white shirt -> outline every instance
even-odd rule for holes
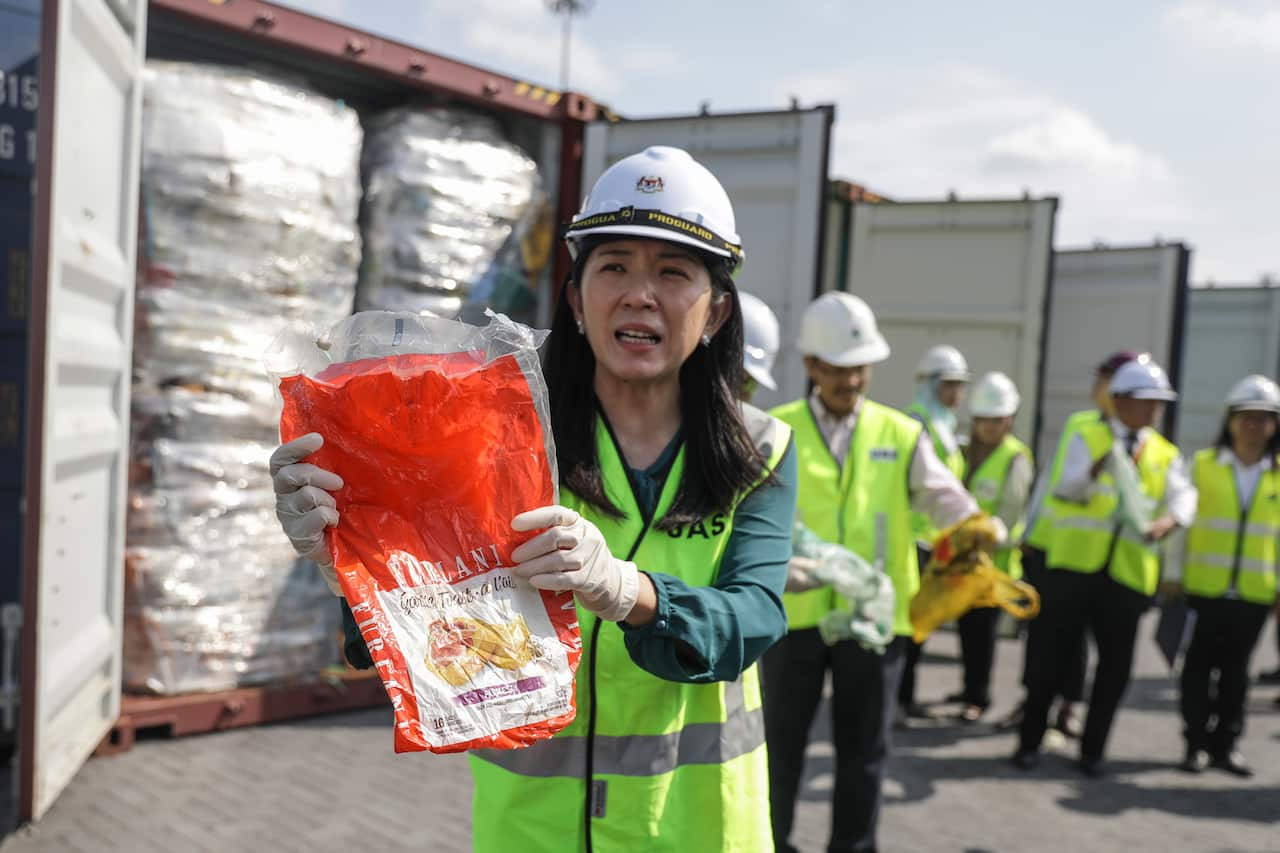
[[[979,511],[978,505],[959,480],[939,459],[926,431],[922,430],[910,464],[908,486],[911,508],[929,517],[934,526],[942,529],[964,520]],[[842,467],[847,457],[862,401],[860,397],[851,413],[845,416],[834,415],[828,412],[815,389],[808,401],[820,431],[830,451]]]
[[[1090,474],[1095,461],[1091,456],[1083,437],[1078,433],[1072,436],[1066,452],[1058,484],[1053,493],[1055,498],[1074,503],[1087,503],[1093,494],[1096,479]],[[1180,527],[1187,528],[1194,521],[1198,495],[1187,474],[1183,458],[1180,454],[1171,463],[1167,472],[1164,502],[1168,513]],[[1123,450],[1125,439],[1131,431],[1115,418],[1110,423],[1113,435]],[[1135,446],[1141,446],[1154,431],[1147,426],[1138,431]]]

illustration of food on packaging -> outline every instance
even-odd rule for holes
[[[430,625],[427,651],[424,662],[428,670],[455,687],[461,687],[487,666],[493,666],[504,670],[515,671],[528,664],[535,656],[529,630],[523,616],[517,615],[513,620],[500,624],[493,624],[481,619],[462,617],[435,620]]]

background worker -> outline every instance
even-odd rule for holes
[[[957,414],[971,376],[966,360],[956,347],[941,344],[926,351],[917,365],[915,399],[905,412],[921,424],[933,445],[936,455],[957,478],[963,477],[964,456],[957,439]],[[900,721],[929,716],[927,710],[916,701],[916,670],[923,646],[912,641],[907,647],[898,695]],[[927,565],[933,545],[940,531],[924,513],[913,513],[912,525],[918,551],[917,562],[921,568]]]
[[[968,406],[972,420],[970,438],[964,451],[965,463],[964,484],[982,510],[1001,520],[1010,531],[1010,544],[997,550],[994,556],[995,567],[1018,580],[1022,574],[1019,548],[1015,544],[1020,532],[1019,527],[1031,490],[1034,468],[1030,449],[1012,434],[1014,417],[1020,405],[1020,397],[1013,381],[1003,373],[994,372],[984,375],[970,391]],[[963,688],[958,698],[963,704],[959,718],[965,722],[977,722],[991,704],[990,682],[995,653],[998,607],[973,608],[958,619],[958,628],[963,667]]]
[[[714,176],[679,148],[654,147],[615,163],[599,178],[567,234],[575,265],[554,316],[545,365],[563,505],[532,509],[512,520],[513,529],[531,534],[513,553],[513,574],[544,590],[573,591],[582,632],[582,661],[576,675],[577,717],[565,730],[524,750],[473,750],[474,803],[473,842],[476,851],[767,851],[771,842],[761,700],[755,660],[786,630],[781,598],[791,551],[797,467],[788,427],[736,399],[743,382],[742,316],[732,275],[742,254],[730,200]],[[313,433],[281,447],[273,458],[278,516],[298,552],[323,561],[328,555],[322,532],[339,521],[331,491],[343,487],[337,476],[300,461],[322,443]],[[707,241],[664,222],[693,217]],[[659,195],[642,192],[655,181],[665,188]]]
[[[743,355],[746,378],[741,399],[749,403],[760,386],[772,392],[778,388],[772,373],[780,345],[780,326],[775,314],[764,301],[750,293],[738,291],[743,317]]]
[[[896,598],[893,641],[881,656],[851,640],[825,645],[816,626],[826,613],[842,606],[829,586],[785,595],[789,633],[765,654],[765,712],[774,842],[778,851],[794,851],[789,842],[809,731],[829,672],[832,680],[831,721],[835,760],[832,826],[828,850],[834,852],[875,850],[881,784],[890,747],[890,730],[904,650],[911,636],[908,606],[920,583],[910,517],[913,508],[926,514],[934,525],[944,527],[971,517],[979,508],[954,475],[942,464],[919,423],[866,397],[874,365],[885,361],[891,353],[866,302],[848,293],[833,292],[822,295],[805,310],[798,344],[813,390],[810,397],[780,406],[771,413],[793,428],[800,472],[797,518],[822,539],[844,546],[885,571],[893,582]]]
[[[1181,580],[1171,575],[1167,591],[1175,594],[1183,588],[1197,616],[1181,673],[1181,710],[1187,747],[1181,769],[1195,774],[1208,764],[1244,778],[1252,775],[1252,768],[1235,746],[1244,730],[1249,678],[1249,663],[1261,632],[1277,600],[1277,573],[1280,569],[1280,388],[1266,376],[1252,375],[1237,383],[1226,398],[1225,416],[1215,447],[1197,452],[1192,463],[1192,480],[1199,494],[1196,518],[1186,535]]]
[[[1153,428],[1167,402],[1177,399],[1164,371],[1146,355],[1121,367],[1110,381],[1115,417],[1085,425],[1071,438],[1054,494],[1056,500],[1047,569],[1042,579],[1040,620],[1048,638],[1044,658],[1033,676],[1013,764],[1023,770],[1036,766],[1052,700],[1087,627],[1093,636],[1099,654],[1080,751],[1079,767],[1085,775],[1096,778],[1105,774],[1104,754],[1111,727],[1130,680],[1138,622],[1156,590],[1160,569],[1159,543],[1177,527],[1189,527],[1195,516],[1196,492],[1185,471],[1180,451]],[[1145,530],[1135,529],[1133,506],[1121,501],[1117,490],[1131,478],[1120,469],[1132,461],[1140,499],[1153,504],[1152,520]]]
[[[1039,589],[1046,567],[1046,552],[1049,546],[1053,514],[1056,501],[1053,497],[1067,452],[1073,437],[1083,425],[1108,420],[1115,415],[1110,393],[1110,381],[1118,368],[1139,356],[1135,351],[1122,350],[1110,355],[1095,368],[1090,396],[1095,407],[1070,414],[1063,426],[1051,466],[1040,474],[1027,509],[1025,533],[1022,550],[1022,565],[1026,581]],[[1086,639],[1082,636],[1079,646],[1070,659],[1059,689],[1059,707],[1054,717],[1054,727],[1068,737],[1079,738],[1084,731],[1078,705],[1083,700],[1088,656]],[[1042,623],[1034,619],[1027,623],[1021,683],[1025,689],[1029,689],[1034,669],[1044,657]],[[1026,698],[998,724],[999,728],[1016,728],[1021,723]]]

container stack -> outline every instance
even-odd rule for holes
[[[221,690],[313,673],[337,660],[337,605],[313,566],[297,561],[276,520],[267,459],[278,442],[279,407],[262,356],[288,322],[326,328],[351,312],[360,254],[358,225],[360,125],[353,109],[290,85],[229,69],[154,62],[146,74],[142,186],[142,255],[137,292],[126,585],[125,686],[132,690],[163,694]]]
[[[507,140],[496,120],[460,110],[401,108],[382,113],[366,123],[367,135],[364,151],[364,256],[356,302],[358,310],[400,310],[473,320],[487,306],[519,316],[519,309],[532,305],[532,289],[528,284],[529,262],[537,262],[538,239],[550,233],[549,209],[540,187],[537,165],[521,148]]]

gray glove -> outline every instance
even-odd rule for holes
[[[516,531],[547,529],[514,550],[511,557],[517,563],[511,573],[526,580],[536,588],[557,591],[572,590],[581,606],[605,620],[617,622],[625,619],[636,605],[639,589],[639,573],[634,563],[614,558],[602,534],[595,525],[572,510],[557,504],[525,512],[513,519],[511,526]]]
[[[327,584],[335,595],[342,595],[325,537],[326,528],[337,526],[339,518],[332,492],[345,486],[343,480],[337,474],[301,461],[322,447],[325,440],[317,433],[309,433],[279,447],[270,457],[270,467],[276,499],[276,515],[295,550],[300,556],[312,560],[319,566]]]

